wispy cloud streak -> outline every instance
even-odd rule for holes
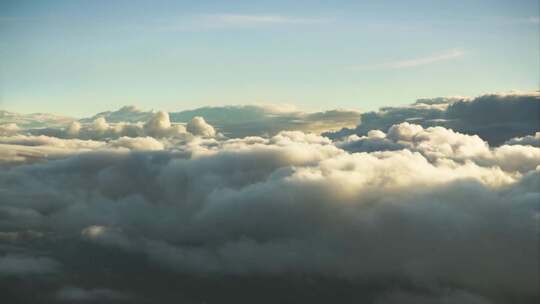
[[[536,24],[540,24],[540,17],[536,16],[532,16],[534,17],[530,17],[525,20],[529,23]]]
[[[209,22],[214,24],[233,25],[252,25],[275,24],[306,24],[321,23],[326,21],[326,19],[310,18],[295,17],[279,15],[254,15],[232,14],[214,14],[212,15],[204,15],[202,19]]]
[[[163,24],[150,26],[153,30],[168,31],[183,31],[206,30],[235,29],[275,26],[294,26],[320,24],[326,23],[332,20],[325,18],[317,18],[292,16],[267,14],[233,14],[221,13],[219,14],[206,14],[187,16],[176,21]]]
[[[425,57],[397,61],[382,63],[367,65],[362,65],[349,67],[348,69],[353,70],[368,70],[391,69],[397,69],[410,68],[414,67],[427,65],[439,62],[446,61],[462,57],[465,55],[465,51],[458,49],[453,49],[440,53]]]

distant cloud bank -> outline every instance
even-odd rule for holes
[[[487,94],[473,98],[461,97],[424,98],[411,105],[402,107],[388,107],[382,108],[378,111],[363,113],[360,118],[361,122],[355,129],[344,129],[338,132],[330,132],[325,134],[333,139],[352,134],[365,135],[371,130],[386,130],[396,123],[407,122],[421,125],[425,127],[440,126],[452,129],[463,133],[479,136],[493,145],[499,145],[512,138],[520,136],[532,135],[540,129],[539,123],[540,103],[540,92],[527,93]]]

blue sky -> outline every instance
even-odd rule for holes
[[[374,109],[381,106],[405,104],[421,97],[456,95],[471,95],[512,90],[538,90],[539,81],[539,8],[537,0],[507,1],[485,0],[425,1],[195,1],[20,1],[0,0],[0,108],[21,112],[52,112],[81,116],[130,104],[146,109],[178,110],[210,105],[267,103],[290,104],[309,110],[336,108]]]

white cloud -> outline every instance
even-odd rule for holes
[[[327,19],[309,18],[278,15],[271,15],[259,14],[255,15],[235,14],[215,14],[211,15],[204,15],[203,19],[214,25],[218,25],[247,26],[273,24],[279,25],[282,24],[309,24],[327,22]]]
[[[533,16],[526,19],[529,23],[535,24],[539,24],[540,22],[540,17],[536,16]]]
[[[275,27],[281,27],[304,26],[329,23],[333,20],[329,18],[321,18],[275,14],[246,14],[224,13],[209,14],[189,15],[180,17],[173,21],[168,20],[142,26],[138,29],[147,30],[172,32],[181,31],[197,31],[220,30],[224,29],[233,30],[254,28]]]
[[[203,117],[198,116],[194,117],[193,117],[191,121],[187,124],[186,129],[189,132],[197,136],[213,137],[217,134],[216,133],[215,129],[205,121]]]
[[[215,129],[202,118],[194,118],[180,130],[175,128],[166,112],[156,112],[148,121],[120,124],[101,119],[60,130],[59,134],[74,137],[62,139],[53,136],[7,135],[0,137],[0,156],[6,159],[0,171],[0,238],[10,244],[0,246],[7,255],[0,259],[0,268],[23,277],[37,273],[62,272],[47,293],[65,300],[107,301],[118,290],[160,297],[155,285],[164,285],[172,278],[220,280],[224,278],[278,278],[286,282],[295,276],[311,279],[345,280],[351,284],[377,284],[373,299],[383,303],[444,303],[451,302],[488,303],[523,302],[536,296],[538,283],[538,254],[537,239],[540,168],[540,148],[525,143],[537,141],[532,136],[515,139],[500,146],[491,146],[480,137],[438,126],[428,127],[406,121],[334,141],[321,135],[299,131],[282,131],[273,136],[236,138],[214,135]],[[479,118],[474,114],[495,102],[506,105],[506,97],[521,105],[522,97],[491,96],[467,101],[425,100],[405,111],[430,111],[438,113],[452,109],[454,116]],[[407,116],[388,111],[365,119],[389,119],[377,127]],[[318,114],[332,121],[339,121],[343,112]],[[138,273],[158,281],[140,284]],[[498,121],[508,120],[506,111],[500,110]],[[517,120],[527,111],[513,108]],[[43,232],[28,237],[23,231]],[[45,252],[49,260],[35,260]],[[95,140],[76,138],[88,138],[99,133]],[[450,102],[444,110],[437,107]]]
[[[76,138],[88,140],[110,140],[117,139],[121,137],[130,137],[134,138],[139,137],[166,138],[186,138],[194,135],[186,130],[185,124],[173,124],[170,120],[169,113],[162,111],[158,111],[148,116],[148,120],[144,122],[127,122],[109,123],[104,116],[99,116],[92,121],[86,123],[82,123],[77,121],[71,123],[64,128],[51,128],[22,130],[22,133],[28,133],[36,135],[65,138]],[[216,133],[212,126],[206,124],[207,132],[200,133],[195,136],[215,136]],[[207,131],[211,128],[213,132]],[[127,142],[128,138],[122,141]]]
[[[370,131],[367,136],[360,137],[355,135],[350,136],[336,145],[353,152],[365,152],[408,149],[408,150],[420,152],[428,159],[435,162],[450,161],[466,162],[471,161],[483,166],[497,166],[508,172],[520,172],[524,173],[535,169],[540,163],[540,148],[520,145],[505,145],[491,149],[479,136],[462,134],[442,127],[431,127],[425,129],[421,126],[405,122],[390,127],[387,134],[381,131],[374,132]]]
[[[374,64],[362,65],[349,67],[348,69],[353,70],[368,70],[391,69],[397,69],[410,68],[420,66],[428,65],[440,62],[447,61],[463,57],[466,53],[462,50],[458,49],[453,49],[441,53],[435,54],[429,56],[390,62]]]

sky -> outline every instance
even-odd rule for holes
[[[174,111],[199,107],[229,104],[289,104],[307,110],[346,108],[365,110],[410,103],[417,98],[454,95],[473,96],[490,92],[539,90],[539,46],[540,22],[538,1],[461,0],[453,1],[289,1],[81,1],[18,1],[2,0],[0,4],[0,109],[24,113],[47,112],[78,116],[85,116],[131,104],[141,108]]]
[[[366,1],[357,0],[191,1],[85,0],[46,1],[0,0],[0,289],[5,303],[347,303],[390,304],[403,303],[462,304],[540,303],[538,228],[540,224],[540,24],[539,1],[454,0]],[[23,113],[54,113],[64,115],[12,115],[2,110]]]

